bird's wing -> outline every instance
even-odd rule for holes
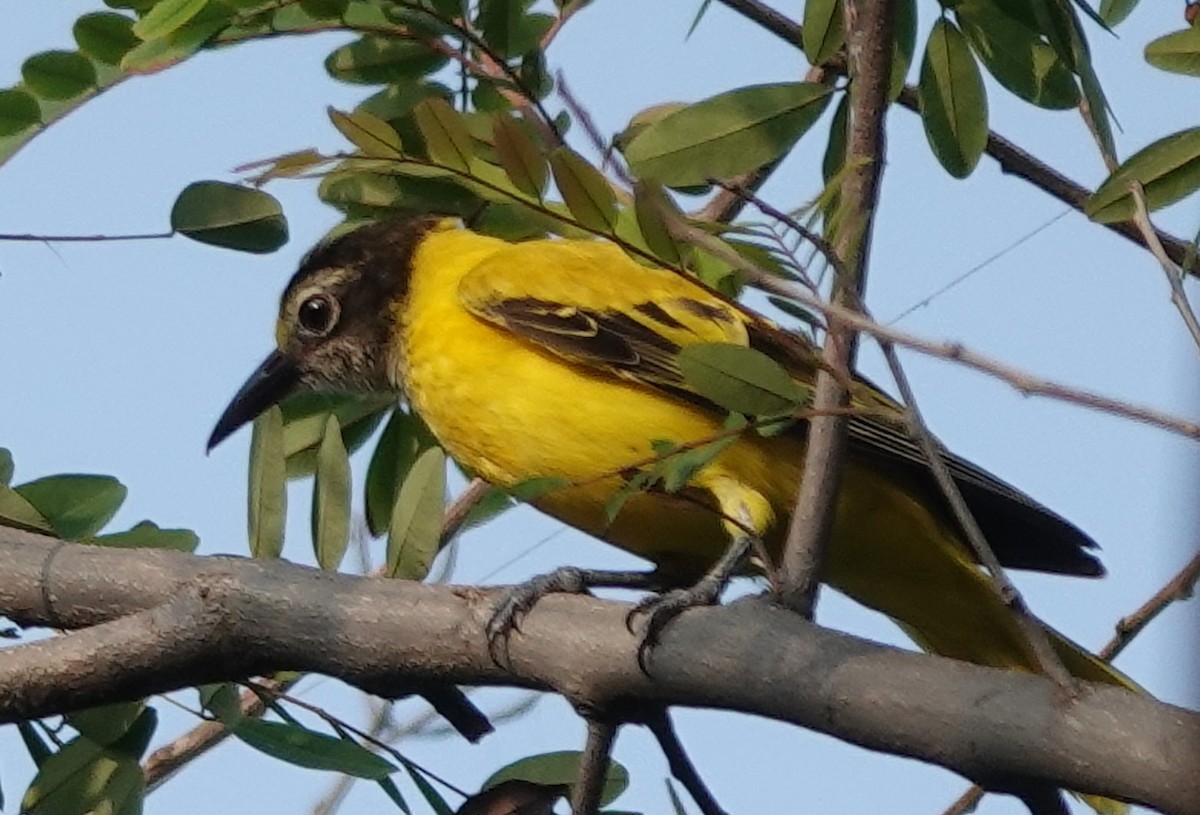
[[[459,289],[460,302],[472,313],[573,362],[626,379],[702,400],[687,384],[677,362],[678,351],[689,344],[716,342],[748,345],[746,318],[739,309],[712,293],[671,272],[639,265],[609,243],[547,242],[518,244],[490,256],[464,278]]]

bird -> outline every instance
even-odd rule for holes
[[[801,474],[807,424],[802,415],[780,433],[730,430],[729,412],[694,385],[681,369],[681,353],[694,346],[722,344],[754,350],[779,364],[802,393],[810,393],[820,363],[813,343],[683,273],[638,262],[612,242],[582,238],[509,241],[475,232],[453,218],[409,215],[372,223],[320,243],[307,254],[282,294],[274,350],[236,393],[211,433],[209,449],[288,395],[305,390],[396,395],[422,417],[445,450],[466,469],[503,490],[543,478],[557,485],[530,498],[538,510],[653,563],[644,577],[565,566],[509,597],[489,634],[506,633],[544,592],[607,585],[671,588],[638,604],[658,631],[690,604],[715,601],[730,573],[771,569],[780,554]],[[1020,621],[981,568],[904,420],[903,407],[865,378],[852,379],[846,459],[821,581],[895,621],[922,649],[990,667],[1040,671]],[[1083,577],[1103,576],[1094,541],[1075,525],[983,469],[943,448],[943,459],[996,556],[1004,567]],[[711,458],[684,475],[675,489],[630,489],[631,479],[652,469],[664,439],[684,450],[724,439]],[[1131,679],[1048,626],[1043,628],[1064,667],[1076,678],[1135,688]]]

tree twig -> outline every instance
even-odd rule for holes
[[[1110,661],[1123,651],[1135,637],[1173,602],[1185,600],[1191,597],[1200,578],[1200,552],[1191,561],[1164,586],[1135,611],[1119,620],[1115,627],[1116,631],[1113,637],[1097,654],[1103,660]]]
[[[1183,284],[1183,272],[1180,266],[1169,257],[1150,219],[1144,188],[1135,180],[1129,185],[1135,208],[1134,222],[1142,233],[1146,245],[1159,263],[1166,277],[1171,293],[1171,301],[1179,313],[1197,348],[1200,349],[1200,325]]]
[[[670,717],[669,709],[662,707],[649,716],[646,723],[657,741],[667,761],[673,777],[682,784],[699,808],[703,815],[727,815],[715,799],[699,774],[678,737]]]
[[[585,748],[580,759],[578,775],[571,794],[571,807],[573,815],[595,815],[599,809],[609,766],[611,753],[618,729],[616,722],[607,718],[588,717],[586,721],[587,725],[587,738]]]
[[[943,811],[942,815],[965,815],[974,811],[982,799],[986,792],[980,785],[971,785],[960,797],[953,802]]]
[[[168,239],[174,237],[176,233],[172,231],[158,233],[138,233],[123,235],[53,235],[31,234],[0,234],[0,242],[40,242],[44,243],[129,241]]]

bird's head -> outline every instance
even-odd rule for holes
[[[305,258],[282,295],[276,329],[277,347],[243,384],[218,421],[207,444],[209,450],[264,411],[295,392],[320,391],[358,393],[395,391],[393,359],[398,303],[406,294],[412,254],[416,245],[435,222],[430,219],[409,219],[372,224],[316,246]]]

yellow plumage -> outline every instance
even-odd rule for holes
[[[506,488],[536,477],[560,477],[572,485],[545,494],[534,502],[550,515],[652,561],[666,571],[694,578],[715,562],[729,543],[729,531],[718,513],[675,495],[646,491],[630,498],[610,525],[604,509],[625,481],[619,473],[652,455],[654,439],[686,444],[719,435],[724,416],[640,379],[534,342],[488,311],[494,304],[518,301],[556,304],[564,321],[575,311],[616,312],[666,336],[676,346],[715,341],[746,345],[748,316],[712,293],[671,272],[641,266],[607,243],[574,241],[537,241],[515,245],[444,225],[423,237],[413,255],[407,295],[395,308],[399,327],[392,350],[395,380],[450,454],[491,482]],[[847,464],[824,578],[831,586],[895,619],[926,648],[945,655],[994,666],[1033,668],[1018,626],[971,558],[944,510],[934,508],[893,475],[853,456]],[[804,441],[797,435],[766,438],[748,432],[695,476],[689,487],[710,497],[721,513],[743,519],[761,536],[771,554],[778,554],[798,484]],[[1072,672],[1089,679],[1126,685],[1129,680],[1055,634],[1054,640]],[[636,310],[649,302],[668,315],[667,322]],[[868,392],[865,398],[887,405],[886,398]]]

